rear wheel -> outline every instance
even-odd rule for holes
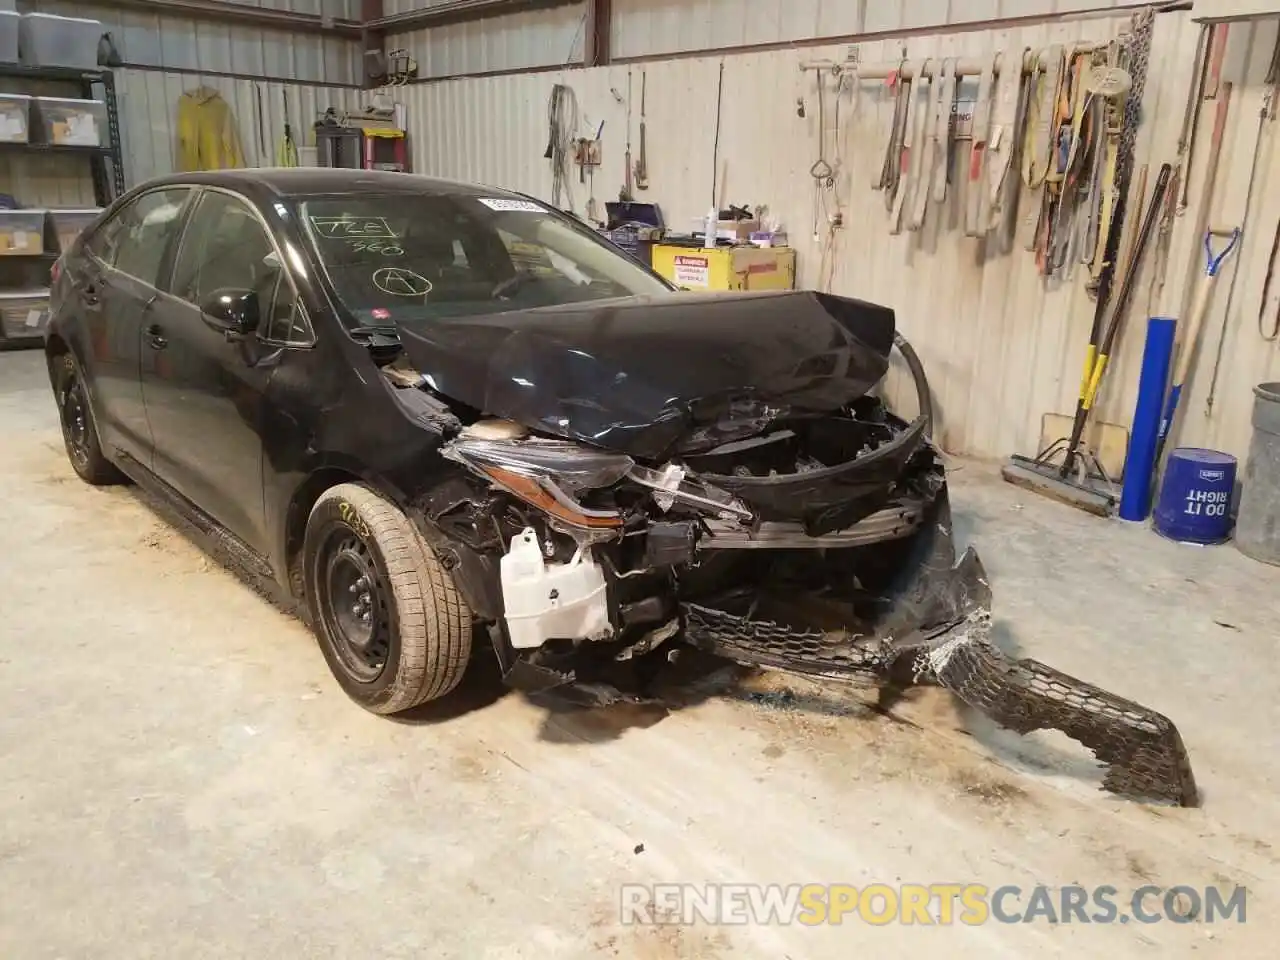
[[[313,625],[330,668],[346,692],[366,709],[379,714],[396,713],[448,694],[461,681],[471,649],[471,614],[451,579],[417,529],[396,505],[369,488],[356,484],[341,484],[323,493],[310,513],[303,549],[304,586]]]
[[[68,352],[52,356],[49,361],[50,376],[58,409],[64,444],[73,469],[86,482],[95,485],[105,485],[123,482],[125,477],[106,456],[101,447],[88,396],[81,366],[72,353]]]

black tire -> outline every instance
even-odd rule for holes
[[[65,448],[73,469],[82,480],[93,485],[111,485],[125,482],[125,476],[107,457],[102,449],[80,363],[71,352],[66,352],[49,358],[50,378],[56,400]]]
[[[472,615],[450,576],[413,524],[395,504],[365,486],[347,482],[329,489],[318,499],[309,516],[303,547],[304,588],[312,624],[332,673],[351,698],[374,714],[394,714],[448,694],[461,681],[471,650]]]

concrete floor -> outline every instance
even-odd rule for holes
[[[1098,792],[1096,771],[1058,741],[993,733],[956,711],[944,693],[928,690],[900,708],[910,725],[868,714],[856,695],[765,677],[681,709],[552,712],[501,690],[482,669],[455,701],[404,723],[375,718],[350,703],[331,679],[310,634],[204,555],[129,489],[91,490],[73,475],[62,449],[39,355],[0,354],[0,583],[0,957],[11,958],[191,957],[678,958],[846,958],[858,947],[889,957],[943,950],[950,956],[1273,956],[1280,849],[1280,717],[1278,573],[1226,549],[1179,548],[1140,528],[1097,520],[999,483],[990,465],[955,465],[956,529],[979,546],[992,577],[1002,642],[1167,713],[1180,725],[1206,798],[1199,811],[1142,806]],[[616,915],[620,883],[717,880],[751,882],[980,882],[988,884],[1248,885],[1248,924],[895,926],[620,927]]]

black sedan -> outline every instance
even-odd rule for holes
[[[476,629],[486,631],[509,683],[531,690],[577,684],[600,662],[660,662],[686,644],[741,662],[835,678],[875,677],[891,690],[922,681],[940,682],[1017,729],[1057,725],[1113,763],[1113,789],[1191,802],[1195,790],[1177,732],[1164,718],[1030,661],[1007,662],[987,640],[989,588],[974,551],[955,561],[944,474],[923,416],[909,423],[893,415],[872,392],[887,370],[896,332],[892,309],[812,291],[729,295],[680,292],[575,219],[530,198],[505,191],[402,174],[293,168],[192,174],[153,180],[116,201],[56,264],[46,351],[69,458],[80,477],[97,485],[130,478],[163,496],[214,536],[236,560],[299,600],[338,682],[364,708],[390,715],[450,692],[463,677]]]

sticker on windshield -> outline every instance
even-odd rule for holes
[[[426,296],[432,289],[432,284],[428,279],[406,269],[391,267],[385,267],[374,271],[371,278],[374,285],[381,291],[391,296],[404,297]]]
[[[500,198],[478,198],[480,203],[496,211],[505,212],[524,212],[539,213],[546,212],[546,208],[541,205],[531,201]]]
[[[309,219],[319,235],[324,237],[345,239],[370,238],[397,239],[397,235],[383,217],[367,216],[351,216],[321,217],[313,216]]]

